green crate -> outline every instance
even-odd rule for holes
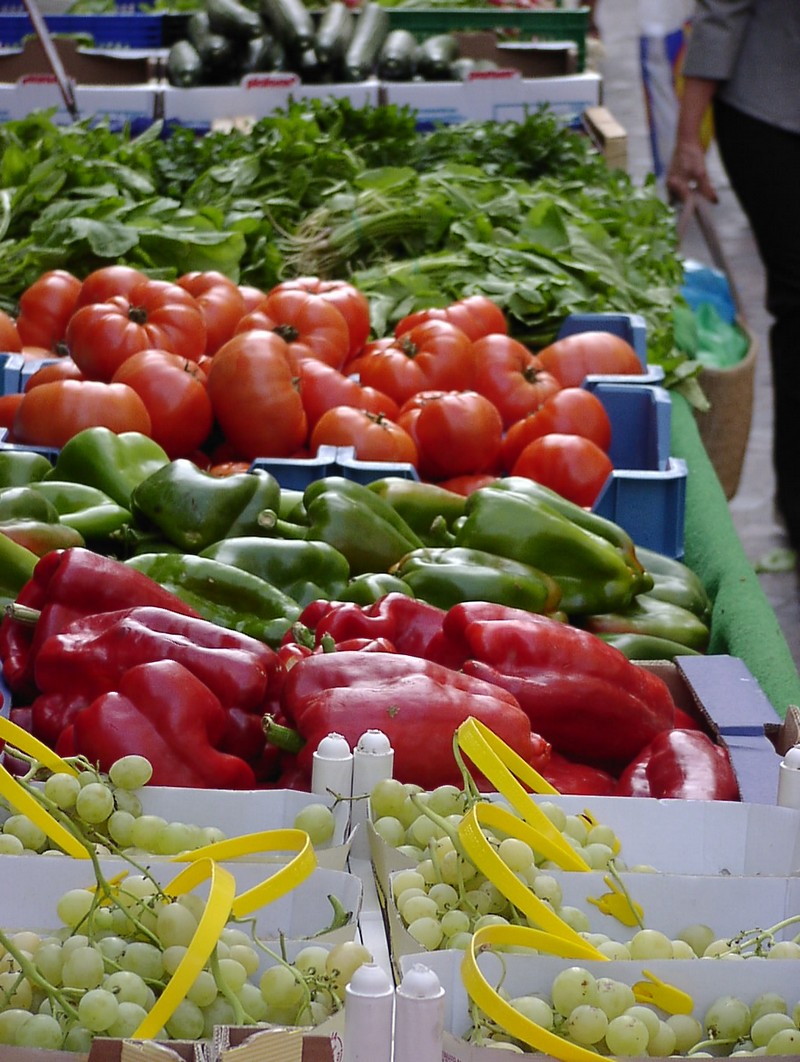
[[[391,29],[403,28],[420,38],[447,32],[511,29],[519,31],[522,40],[573,40],[577,48],[577,70],[585,70],[586,38],[589,27],[589,8],[540,10],[534,9],[506,9],[488,6],[480,8],[412,8],[388,7]]]

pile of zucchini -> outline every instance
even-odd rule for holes
[[[419,42],[407,29],[391,29],[388,10],[375,0],[365,0],[355,12],[342,0],[333,0],[318,17],[300,0],[256,0],[258,10],[241,0],[204,0],[204,6],[189,15],[185,36],[170,47],[166,67],[168,81],[173,86],[185,88],[201,85],[237,84],[246,74],[292,71],[305,83],[359,82],[375,76],[385,80],[451,80],[460,78],[475,65],[460,56],[456,37],[442,33]]]

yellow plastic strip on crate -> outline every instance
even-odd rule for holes
[[[73,833],[53,817],[25,787],[4,767],[0,765],[0,795],[18,812],[28,817],[53,842],[74,858],[89,859],[89,853],[85,845],[80,842]],[[0,721],[0,737],[12,742],[22,751],[30,753],[51,769],[60,772],[65,771],[75,776],[76,772],[49,749],[47,760],[39,756],[39,748],[46,749],[37,739],[3,717]]]
[[[575,946],[586,947],[586,941],[557,914],[552,906],[535,895],[502,860],[485,836],[481,827],[481,821],[498,826],[511,835],[524,840],[527,824],[503,809],[487,804],[477,804],[462,819],[458,828],[459,838],[468,856],[479,870],[497,887],[500,892],[534,924],[571,943]],[[602,953],[596,951],[594,958],[602,957]]]
[[[210,888],[204,911],[192,940],[164,990],[133,1035],[133,1039],[154,1039],[173,1014],[205,966],[217,944],[221,933],[230,917],[237,884],[232,874],[211,859],[202,859],[184,868],[163,890],[169,896],[179,896],[190,892],[205,880],[210,879]]]
[[[530,946],[542,950],[545,934],[522,927],[496,925],[481,928],[473,934],[464,954],[461,969],[462,980],[469,996],[482,1011],[512,1036],[528,1044],[541,1053],[566,1062],[597,1062],[597,1053],[564,1039],[531,1021],[505,1001],[486,979],[478,964],[477,957],[481,950],[491,946]],[[584,952],[574,952],[562,938],[556,938],[552,947],[565,958],[589,958]]]
[[[528,824],[549,840],[562,854],[558,861],[564,869],[587,871],[593,869],[564,837],[538,805],[533,800],[517,779],[521,779],[535,792],[559,796],[555,789],[484,724],[470,716],[458,729],[457,734],[459,747]]]
[[[604,875],[604,882],[611,891],[599,897],[587,897],[587,902],[592,903],[604,914],[614,918],[622,924],[630,927],[643,925],[643,908],[631,898],[623,888],[609,875]]]
[[[286,894],[307,879],[317,865],[317,858],[308,833],[300,829],[286,828],[252,833],[222,840],[195,850],[186,852],[174,857],[175,862],[192,862],[206,858],[222,861],[240,858],[247,855],[274,852],[296,852],[293,858],[268,878],[237,896],[233,902],[232,913],[238,917],[243,917]]]

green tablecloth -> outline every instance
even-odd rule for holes
[[[743,660],[780,716],[784,718],[788,705],[800,705],[800,677],[774,612],[744,551],[731,519],[726,498],[700,439],[691,409],[682,397],[672,392],[672,455],[686,461],[688,467],[685,528],[685,561],[702,579],[714,602],[710,653],[735,655]]]

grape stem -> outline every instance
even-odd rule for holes
[[[728,1046],[734,1046],[739,1042],[739,1038],[712,1038],[698,1042],[688,1049],[686,1053],[688,1057],[690,1057],[701,1051],[705,1051],[709,1048],[713,1047]]]

